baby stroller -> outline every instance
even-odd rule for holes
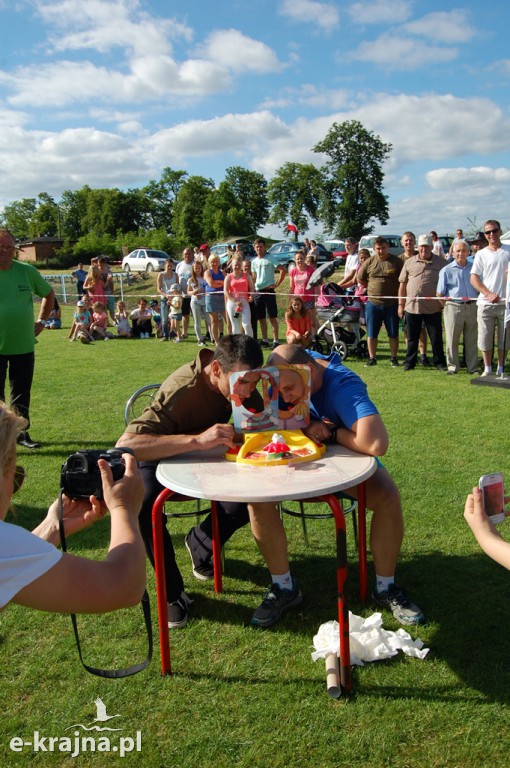
[[[346,359],[349,353],[361,358],[368,356],[367,343],[362,338],[366,333],[360,326],[364,319],[364,303],[357,297],[348,296],[334,283],[327,283],[321,287],[319,296],[316,303],[317,315],[320,324],[314,340],[313,349],[320,352],[337,352],[342,359]]]

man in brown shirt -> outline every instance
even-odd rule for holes
[[[442,308],[436,297],[439,273],[445,264],[444,259],[432,253],[432,238],[427,233],[418,237],[418,254],[407,259],[400,274],[399,301],[398,313],[401,318],[405,316],[408,335],[406,358],[404,365],[404,370],[412,370],[416,366],[418,351],[418,346],[422,324],[425,324],[431,343],[434,364],[438,370],[446,370],[446,362],[444,352],[442,333]]]
[[[399,283],[399,276],[403,266],[403,262],[400,258],[389,253],[389,246],[387,240],[383,237],[377,237],[374,242],[375,255],[364,262],[358,274],[358,282],[367,288],[368,299],[366,307],[367,341],[369,356],[366,367],[377,365],[376,353],[378,344],[378,335],[383,322],[389,337],[390,353],[390,361],[392,366],[398,366],[397,356],[399,341],[398,295]]]

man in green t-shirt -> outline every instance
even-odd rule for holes
[[[25,431],[18,436],[18,444],[31,449],[39,448],[40,444],[31,440],[28,430],[30,423],[29,416],[30,396],[33,377],[35,357],[34,351],[36,338],[43,330],[54,305],[54,291],[33,266],[15,260],[15,241],[11,231],[0,227],[0,400],[5,401],[5,384],[8,371],[11,394],[11,404],[27,422]],[[42,299],[38,317],[34,324],[33,301],[34,293]]]

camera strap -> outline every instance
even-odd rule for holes
[[[70,614],[80,661],[86,670],[91,674],[106,678],[118,679],[134,675],[146,668],[151,662],[153,650],[153,639],[149,596],[145,589],[141,602],[141,605],[146,627],[148,642],[148,648],[147,657],[141,662],[126,668],[108,670],[96,668],[89,665],[84,662],[82,654],[78,630],[76,614]],[[63,493],[60,490],[58,502],[58,518],[62,552],[67,552],[67,547],[64,527],[62,497]]]

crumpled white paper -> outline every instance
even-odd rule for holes
[[[364,662],[368,662],[386,659],[393,657],[401,650],[408,656],[424,659],[430,650],[424,647],[422,639],[413,640],[409,633],[401,628],[397,632],[386,630],[382,627],[382,613],[375,613],[365,619],[349,612],[350,660],[352,665],[364,666]],[[311,654],[313,662],[331,653],[339,653],[339,625],[337,621],[330,621],[321,625],[313,640],[315,651]]]

